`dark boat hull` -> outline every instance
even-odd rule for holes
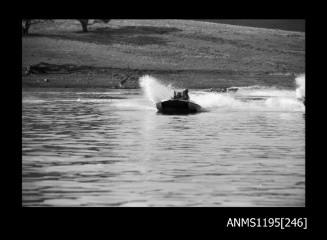
[[[158,102],[156,105],[158,112],[166,114],[185,114],[196,113],[200,111],[201,111],[201,106],[193,102],[185,100],[179,100],[173,99],[171,100],[164,101],[162,102]]]

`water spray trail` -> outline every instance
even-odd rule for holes
[[[198,104],[203,108],[210,111],[220,109],[236,109],[240,110],[263,111],[304,111],[305,109],[303,103],[297,99],[298,90],[291,90],[279,89],[275,87],[271,87],[254,85],[255,86],[238,87],[238,92],[217,93],[200,90],[194,90],[189,94],[190,100]],[[173,96],[174,88],[170,85],[166,86],[155,78],[147,75],[139,78],[139,83],[145,97],[149,101],[153,103],[169,99]],[[300,85],[301,89],[304,85]]]
[[[191,100],[195,102],[204,108],[208,108],[223,107],[228,106],[230,107],[235,106],[233,107],[239,106],[243,103],[242,102],[238,100],[227,94],[211,93],[205,92],[201,92],[203,93],[195,93],[189,94]]]
[[[148,75],[145,75],[139,79],[139,83],[144,95],[145,95],[147,99],[154,103],[160,102],[160,101],[168,99],[173,95],[173,90],[170,86],[166,86],[162,84],[155,78]]]
[[[296,92],[296,96],[299,100],[304,101],[305,97],[305,74],[302,74],[300,75],[295,79],[297,87]]]

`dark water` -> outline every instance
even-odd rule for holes
[[[23,91],[22,134],[22,192],[23,206],[259,206],[305,206],[305,145],[304,138],[305,122],[303,106],[294,100],[291,91],[268,91],[262,92],[248,91],[232,97],[209,94],[202,91],[193,91],[193,99],[199,101],[208,111],[193,115],[161,115],[157,113],[152,104],[139,90],[110,90],[106,91],[56,90],[36,90]]]

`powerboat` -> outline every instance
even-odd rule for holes
[[[177,94],[174,90],[174,95],[171,99],[155,103],[158,110],[158,112],[165,114],[187,114],[196,113],[201,111],[201,106],[190,100],[188,94],[188,89],[186,89],[182,92],[177,92]]]

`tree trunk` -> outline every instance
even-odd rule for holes
[[[87,25],[88,27],[88,20],[90,19],[78,19],[80,22],[82,26],[83,32],[88,32]]]
[[[28,34],[29,28],[31,24],[31,20],[23,20],[22,27],[22,32],[23,36],[29,35]]]

